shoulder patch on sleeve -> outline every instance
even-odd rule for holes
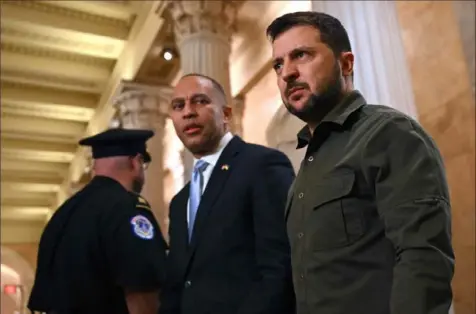
[[[136,215],[130,221],[133,228],[133,233],[140,238],[149,240],[154,238],[154,227],[153,225],[148,218],[142,215]]]

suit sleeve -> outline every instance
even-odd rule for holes
[[[147,203],[142,199],[143,203],[136,201],[122,203],[117,205],[116,212],[110,221],[105,221],[105,247],[115,282],[120,286],[126,289],[138,291],[146,291],[157,290],[161,288],[163,284],[165,275],[165,260],[166,244],[163,238],[159,227]]]
[[[452,301],[451,282],[454,270],[454,255],[451,244],[451,227],[449,195],[442,158],[433,141],[415,122],[403,117],[390,117],[378,126],[363,151],[362,161],[367,182],[373,182],[379,214],[384,221],[386,234],[393,244],[396,251],[396,260],[390,305],[392,314],[447,314]]]
[[[169,253],[166,260],[166,280],[160,298],[160,307],[159,314],[176,314],[180,312],[181,283],[182,282],[177,283],[176,276],[175,277],[178,263],[176,256],[175,233],[174,226],[176,222],[176,218],[174,216],[174,208],[176,201],[176,195],[171,201],[169,207],[169,219],[170,221],[168,230],[169,234]]]
[[[293,306],[294,296],[292,288],[292,283],[290,253],[290,247],[287,235],[284,214],[287,194],[295,175],[289,159],[282,153],[273,150],[264,157],[260,168],[256,172],[252,189],[252,207],[255,237],[256,257],[260,273],[260,280],[256,282],[238,312],[240,314],[252,314],[256,313],[265,314],[288,313],[287,309]]]

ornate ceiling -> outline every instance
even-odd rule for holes
[[[166,61],[163,56],[166,49],[177,52],[172,26],[163,1],[39,1],[2,0],[0,8],[1,16],[1,134],[1,242],[36,242],[51,212],[82,183],[88,180],[88,150],[77,146],[78,139],[100,132],[109,126],[115,114],[114,100],[130,82],[155,86],[171,83],[178,74],[181,56]],[[270,66],[270,48],[264,36],[257,36],[274,17],[302,6],[309,5],[308,1],[293,2],[283,1],[243,1],[238,17],[237,29],[233,37],[230,70],[233,95],[245,93]]]
[[[73,181],[78,183],[87,171],[84,154],[76,144],[81,137],[103,130],[114,113],[111,102],[123,80],[134,80],[152,84],[167,83],[177,70],[178,61],[168,62],[158,57],[166,45],[173,43],[167,21],[158,17],[157,12],[161,1],[2,1],[1,6],[1,166],[1,223],[15,221],[46,221],[50,211],[56,209],[59,193]]]

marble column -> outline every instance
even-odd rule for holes
[[[144,129],[154,130],[155,134],[147,143],[147,148],[152,160],[148,168],[145,173],[145,184],[141,193],[148,201],[161,228],[162,233],[166,236],[168,232],[167,224],[168,208],[165,204],[164,199],[164,179],[165,175],[164,162],[164,145],[165,127],[167,115],[167,108],[171,95],[171,91],[169,87],[147,86],[132,84],[128,85],[126,84],[121,93],[115,100],[115,105],[118,111],[117,119],[119,120],[119,127],[125,128]]]
[[[182,75],[193,73],[206,75],[214,79],[222,85],[225,91],[228,102],[232,106],[229,59],[231,52],[231,38],[234,28],[239,1],[219,0],[195,0],[191,1],[183,0],[173,0],[167,2],[167,8],[173,18],[174,24],[174,31],[181,58],[181,69]],[[193,159],[190,153],[184,152],[183,156],[184,164],[184,172],[185,180],[188,181],[191,173],[191,168]]]
[[[473,98],[475,97],[476,87],[475,69],[476,69],[475,57],[476,53],[475,44],[475,19],[476,3],[473,1],[460,0],[458,1],[452,1],[452,4],[459,27],[463,50],[467,64],[468,71],[470,76],[470,80],[472,84]]]
[[[361,91],[369,103],[386,105],[397,109],[417,119],[417,113],[414,101],[411,78],[401,35],[401,30],[397,18],[397,13],[394,1],[312,1],[312,10],[323,12],[338,18],[347,30],[355,57],[354,86]]]

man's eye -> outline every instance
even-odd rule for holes
[[[204,98],[199,98],[194,101],[198,104],[203,104],[201,105],[206,104],[208,103],[208,100]]]
[[[183,106],[183,104],[179,103],[176,103],[172,104],[172,109],[175,110],[180,110]]]

